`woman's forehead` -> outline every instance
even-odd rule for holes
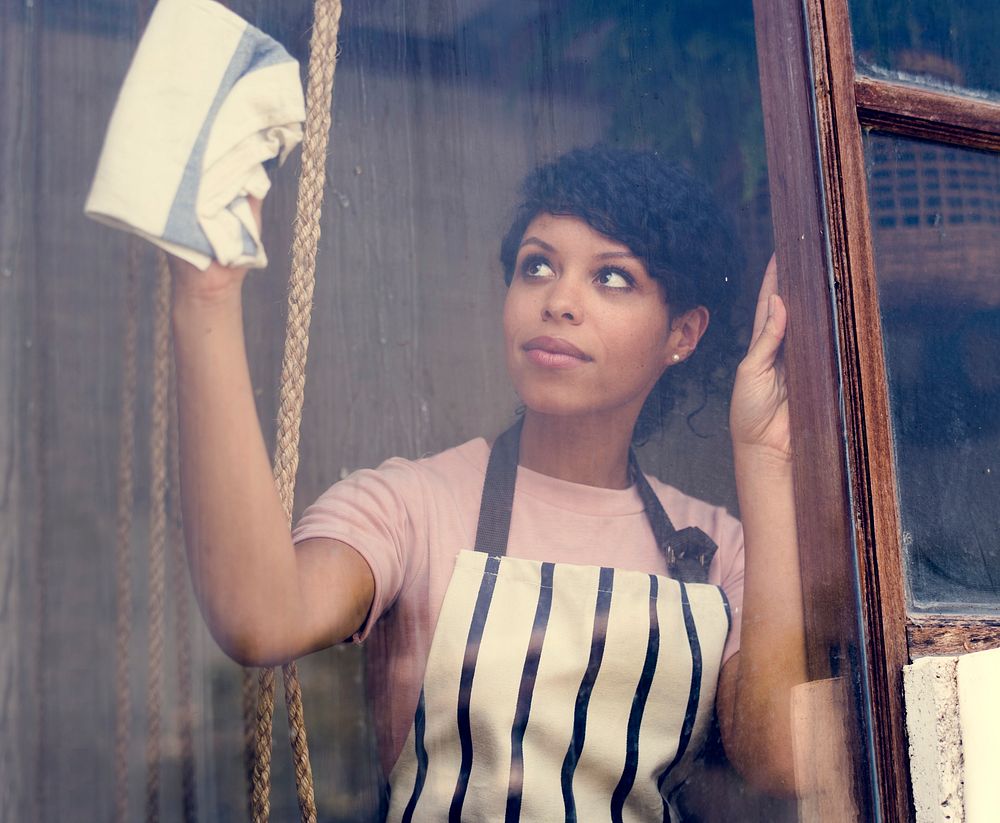
[[[585,219],[573,215],[557,214],[542,212],[537,215],[529,222],[522,237],[521,246],[533,244],[554,251],[567,251],[571,249],[583,252],[590,252],[595,256],[639,258],[630,247],[621,241],[595,230]]]

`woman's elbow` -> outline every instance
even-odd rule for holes
[[[765,751],[759,748],[742,757],[730,757],[736,770],[749,786],[758,791],[772,796],[787,797],[795,796],[797,792],[793,758],[790,752],[782,751]]]
[[[271,667],[283,664],[298,656],[296,650],[282,631],[271,623],[264,624],[252,614],[237,615],[236,610],[206,608],[206,604],[201,604],[203,617],[210,635],[221,650],[234,661],[245,667]]]
[[[767,722],[748,722],[746,717],[741,718],[743,722],[721,722],[723,745],[730,762],[747,784],[756,790],[774,796],[792,796],[796,794],[796,771],[790,728],[785,728],[780,718],[768,714]]]
[[[298,656],[293,649],[252,631],[228,631],[209,628],[213,638],[222,651],[235,662],[245,667],[275,667],[286,663]]]

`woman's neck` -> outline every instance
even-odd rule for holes
[[[562,480],[598,487],[623,489],[631,485],[628,473],[628,458],[634,421],[623,421],[620,416],[592,416],[577,418],[541,414],[527,410],[525,414],[520,443],[519,464],[533,471]]]

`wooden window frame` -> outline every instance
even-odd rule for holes
[[[902,683],[902,668],[914,658],[931,654],[953,654],[1000,645],[1000,616],[907,614],[898,499],[862,137],[865,128],[967,148],[1000,151],[1000,104],[988,100],[872,78],[857,72],[853,52],[848,0],[806,0],[803,6],[778,0],[754,0],[776,245],[791,322],[786,365],[796,402],[792,409],[797,501],[821,500],[799,524],[804,593],[810,604],[810,676],[837,675],[837,665],[822,659],[847,653],[848,672],[860,683],[854,694],[870,718],[877,807],[881,820],[906,822],[914,817],[909,777]],[[831,597],[846,598],[845,581],[856,580],[864,660],[852,657],[850,619],[830,616]],[[867,786],[863,763],[855,763],[855,787]],[[868,751],[866,741],[853,740],[853,751]],[[856,797],[858,811],[863,815],[868,798]],[[795,317],[808,317],[810,323],[795,327]],[[854,546],[854,558],[842,547]],[[863,728],[860,713],[853,725]]]

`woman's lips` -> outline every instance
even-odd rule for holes
[[[576,367],[592,359],[578,348],[569,342],[559,338],[541,336],[533,339],[521,346],[529,360],[541,366],[559,368]]]

